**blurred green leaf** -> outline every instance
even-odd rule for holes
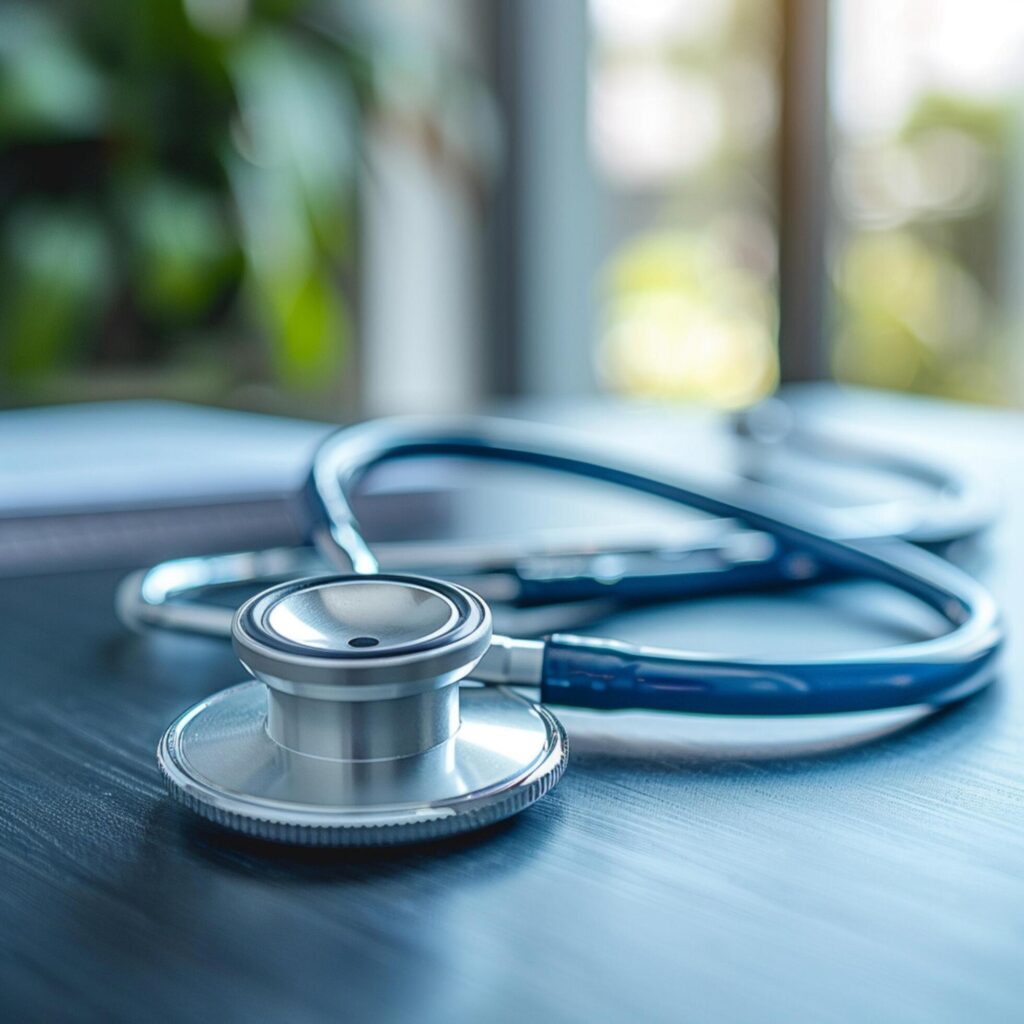
[[[280,377],[286,385],[296,389],[314,392],[336,387],[348,339],[349,327],[345,306],[325,274],[313,270],[304,279],[293,281],[276,278],[263,283],[262,296],[269,305],[275,328],[272,339]]]
[[[32,206],[21,209],[7,227],[3,241],[5,265],[9,270],[2,286],[3,308],[0,326],[5,343],[0,348],[0,358],[8,374],[37,375],[73,353],[77,335],[96,316],[110,286],[111,260],[102,224],[91,212],[54,206]]]
[[[0,8],[0,136],[35,135],[49,131],[80,135],[95,131],[102,122],[107,101],[106,83],[102,75],[77,48],[54,12],[41,5],[9,4]]]
[[[348,347],[350,318],[345,283],[352,251],[355,170],[359,159],[361,107],[370,99],[364,47],[348,28],[348,14],[329,0],[108,0],[38,0],[0,5],[0,217],[0,237],[6,274],[0,284],[0,365],[8,380],[35,376],[79,363],[148,366],[148,372],[205,361],[199,350],[220,349],[205,365],[226,368],[217,387],[235,387],[274,376],[292,389],[322,391],[338,381]]]
[[[138,189],[126,201],[127,212],[135,238],[136,252],[134,271],[139,303],[148,314],[173,322],[188,322],[203,313],[237,273],[240,256],[216,197],[189,185],[168,179],[157,179]]]
[[[299,46],[296,42],[268,32],[255,33],[234,51],[228,63],[238,98],[239,116],[232,133],[234,147],[244,161],[287,178],[320,244],[329,252],[337,252],[344,246],[350,213],[349,199],[354,179],[359,125],[355,90],[341,77],[333,61]]]

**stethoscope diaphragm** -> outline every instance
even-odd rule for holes
[[[203,817],[243,833],[279,841],[329,846],[382,845],[430,839],[482,827],[521,811],[553,787],[565,769],[566,743],[563,728],[548,710],[503,687],[459,686],[487,651],[491,637],[490,613],[482,600],[464,588],[432,580],[399,576],[335,576],[279,585],[258,595],[238,609],[233,628],[234,649],[256,680],[231,687],[192,707],[171,725],[159,745],[158,760],[172,795]]]

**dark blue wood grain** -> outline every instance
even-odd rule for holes
[[[967,704],[930,717],[917,712],[785,722],[565,714],[572,749],[569,773],[552,795],[507,825],[439,845],[380,853],[298,852],[229,836],[192,819],[165,798],[153,758],[159,734],[181,709],[241,675],[227,646],[205,639],[125,635],[111,611],[117,573],[98,572],[1,581],[0,591],[0,1015],[4,1020],[561,1021],[1015,1021],[1024,1013],[1024,664],[1012,643],[1000,685]],[[761,600],[737,597],[623,616],[611,625],[621,638],[731,650],[814,651],[917,635],[934,627],[930,618],[878,588],[835,584]],[[859,398],[878,431],[920,439],[988,467],[1007,486],[1007,511],[984,571],[1016,629],[1024,614],[1024,423],[1015,415]],[[660,412],[624,411],[617,436],[656,437],[667,421]]]

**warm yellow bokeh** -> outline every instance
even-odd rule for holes
[[[778,373],[775,343],[776,308],[770,290],[753,272],[734,265],[708,234],[681,234],[645,236],[623,248],[612,260],[605,273],[598,369],[607,387],[631,396],[694,400],[731,409],[754,402],[774,390]]]

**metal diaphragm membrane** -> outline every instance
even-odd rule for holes
[[[483,600],[465,588],[436,580],[400,575],[337,575],[281,584],[258,594],[239,608],[233,623],[234,650],[255,679],[227,689],[190,708],[169,727],[158,748],[158,761],[173,796],[203,817],[243,833],[277,841],[326,846],[374,846],[425,840],[483,827],[522,810],[557,784],[566,763],[566,739],[561,725],[548,710],[503,687],[459,686],[489,649],[492,617]]]

